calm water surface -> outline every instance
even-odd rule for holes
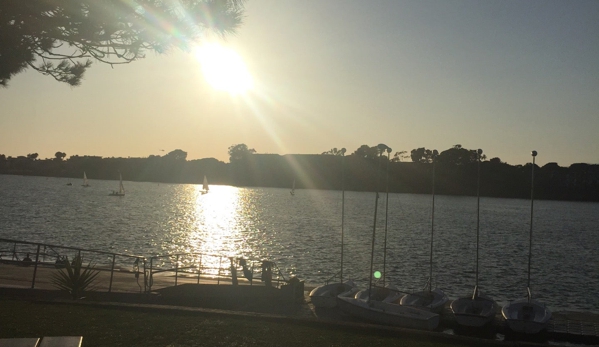
[[[296,190],[295,196],[289,195],[289,189],[247,188],[212,186],[209,194],[201,195],[201,186],[131,182],[124,183],[128,195],[122,198],[107,196],[110,191],[118,189],[118,181],[90,180],[91,187],[85,189],[75,179],[72,186],[66,186],[67,179],[0,175],[0,237],[148,256],[179,252],[199,252],[259,259],[268,258],[274,260],[286,275],[295,275],[309,283],[320,284],[340,270],[341,217],[341,191]],[[599,203],[535,201],[532,283],[533,295],[555,310],[583,310],[599,313],[599,264]],[[502,304],[525,295],[527,277],[528,237],[530,214],[530,200],[480,198],[480,265],[479,283],[481,290]],[[375,269],[383,271],[385,216],[387,210],[387,280],[407,291],[420,290],[428,279],[431,223],[431,196],[390,193],[388,211],[385,205],[385,194],[380,195],[377,223]],[[474,286],[476,241],[476,197],[437,196],[435,210],[434,283],[453,298],[470,294]],[[344,274],[363,284],[368,283],[375,199],[375,193],[345,192],[345,243]]]

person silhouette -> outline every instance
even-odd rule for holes
[[[30,266],[32,262],[32,260],[29,255],[29,253],[27,253],[25,258],[21,261],[23,261],[23,266]]]

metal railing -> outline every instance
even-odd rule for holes
[[[40,275],[38,270],[44,267],[44,275],[48,275],[49,269],[65,267],[64,262],[72,259],[78,255],[95,270],[107,275],[97,277],[98,286],[110,293],[114,290],[113,284],[116,278],[119,283],[118,291],[149,293],[156,284],[155,276],[165,275],[159,283],[163,286],[178,286],[180,282],[200,284],[200,282],[220,284],[224,282],[231,284],[246,284],[253,285],[254,280],[259,280],[268,286],[279,287],[288,281],[275,262],[257,259],[250,259],[203,253],[181,253],[158,255],[149,257],[73,247],[0,238],[0,266],[5,265],[22,266],[32,270],[31,277],[24,271],[11,272],[11,268],[0,268],[0,283],[5,282],[30,283],[30,288],[35,290]],[[46,289],[55,288],[48,281],[48,276],[42,276]],[[19,275],[11,276],[12,272]],[[131,276],[135,278],[134,285]],[[261,268],[261,271],[254,271]]]
[[[81,248],[15,240],[0,238],[0,264],[12,265],[33,268],[30,281],[30,289],[36,289],[36,281],[39,276],[38,270],[42,268],[55,268],[59,269],[65,266],[64,262],[78,255],[96,271],[110,273],[108,280],[107,291],[112,293],[115,273],[133,274],[140,293],[147,291],[147,274],[145,257],[141,256]],[[13,282],[22,282],[21,277],[12,278]],[[142,274],[143,286],[138,282]],[[124,266],[131,266],[131,270],[126,270]]]
[[[218,286],[223,281],[233,284],[238,284],[239,280],[247,282],[251,286],[259,273],[260,280],[265,282],[266,285],[272,284],[276,287],[280,287],[281,283],[286,283],[287,281],[284,275],[275,263],[269,261],[204,253],[175,253],[153,256],[148,258],[148,282],[147,291],[150,292],[155,284],[155,275],[169,273],[174,274],[172,282],[174,286],[179,285],[180,279],[185,278],[187,283],[192,283],[191,278],[197,285],[203,280],[207,283],[216,283]],[[260,267],[266,262],[270,263],[270,275],[263,271],[255,272],[254,269]],[[238,276],[240,268],[242,269],[242,276]],[[166,281],[162,284],[171,284]]]

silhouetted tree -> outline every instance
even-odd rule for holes
[[[38,153],[30,153],[32,154],[28,154],[27,157],[27,158],[32,160],[36,160],[38,157],[39,156]]]
[[[177,150],[174,150],[165,155],[164,158],[166,158],[176,160],[180,160],[185,161],[188,153],[180,149],[175,149]]]
[[[334,155],[339,156],[343,155],[344,151],[341,151],[344,149],[342,149],[333,148],[328,151],[322,153],[322,155]]]
[[[391,159],[391,162],[400,162],[411,157],[407,153],[407,151],[399,151],[395,153]]]
[[[451,148],[444,151],[439,154],[438,158],[438,162],[444,164],[459,165],[463,165],[477,161],[477,149],[470,150],[463,148],[459,143]],[[487,155],[483,154],[481,156],[481,160],[485,160]]]
[[[144,57],[146,51],[162,53],[174,47],[184,47],[201,37],[208,30],[224,35],[234,32],[242,22],[242,0],[188,0],[182,1],[160,0],[145,0],[133,1],[111,0],[92,1],[88,0],[1,0],[0,5],[0,85],[6,86],[11,77],[30,67],[45,75],[50,75],[58,81],[75,86],[80,84],[84,73],[91,65],[91,58],[110,65],[129,63]]]
[[[377,146],[369,147],[371,146],[365,145],[361,145],[357,150],[352,153],[352,156],[361,157],[359,158],[373,159],[377,158],[379,153]]]
[[[58,152],[55,153],[55,156],[56,160],[62,161],[60,160],[62,160],[66,157],[66,153],[58,151]]]
[[[414,148],[411,152],[410,157],[413,162],[425,163],[429,163],[432,162],[433,155],[432,151],[423,147],[415,149]]]
[[[235,161],[241,160],[246,158],[250,155],[256,153],[256,149],[249,149],[247,145],[243,144],[235,144],[237,145],[233,145],[228,148],[229,160],[231,163]]]

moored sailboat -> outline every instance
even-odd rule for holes
[[[477,192],[477,214],[476,237],[476,261],[475,284],[474,290],[472,296],[465,297],[454,300],[451,304],[450,307],[456,319],[457,325],[469,327],[482,327],[491,323],[495,317],[498,307],[497,303],[490,297],[481,295],[478,288],[479,262],[479,240],[480,218],[480,163],[482,150],[478,148],[477,155],[478,169]]]
[[[400,292],[396,286],[388,284],[382,287],[373,285],[373,276],[374,252],[378,203],[379,196],[377,187],[375,199],[374,219],[372,235],[370,272],[369,289],[356,293],[355,297],[341,296],[337,298],[339,307],[345,312],[358,318],[377,323],[418,329],[433,330],[438,327],[440,320],[440,315],[416,307],[402,306],[397,303],[401,296]],[[386,151],[389,155],[392,149],[382,143],[378,147],[380,155]],[[377,271],[377,279],[381,273]],[[386,274],[382,274],[384,282]]]
[[[531,152],[533,158],[532,165],[531,192],[531,214],[529,238],[528,272],[527,289],[527,297],[522,299],[516,300],[509,303],[502,308],[502,314],[508,326],[512,331],[530,334],[535,334],[540,332],[546,328],[551,317],[551,313],[543,303],[532,299],[530,286],[531,278],[532,243],[533,227],[534,197],[534,171],[536,151]]]
[[[433,275],[433,251],[434,229],[435,188],[435,160],[438,154],[438,150],[434,150],[432,160],[432,200],[430,249],[429,272],[429,278],[425,286],[424,290],[403,296],[400,301],[400,305],[410,306],[414,306],[428,310],[435,313],[441,313],[445,305],[449,300],[447,295],[440,289],[433,289],[432,285]]]
[[[429,330],[433,330],[437,328],[440,322],[440,315],[419,308],[407,306],[402,306],[398,304],[373,300],[338,296],[338,305],[343,311],[353,316],[376,323],[418,329]]]
[[[327,283],[312,290],[309,295],[312,303],[315,307],[332,308],[337,306],[337,296],[348,297],[353,297],[358,290],[356,284],[351,280],[344,282],[343,280],[344,232],[344,212],[345,208],[344,171],[344,155],[347,149],[343,148],[341,149],[342,161],[342,188],[341,221],[341,256],[339,276],[341,281],[337,283]],[[292,186],[291,195],[294,195],[295,179]]]

